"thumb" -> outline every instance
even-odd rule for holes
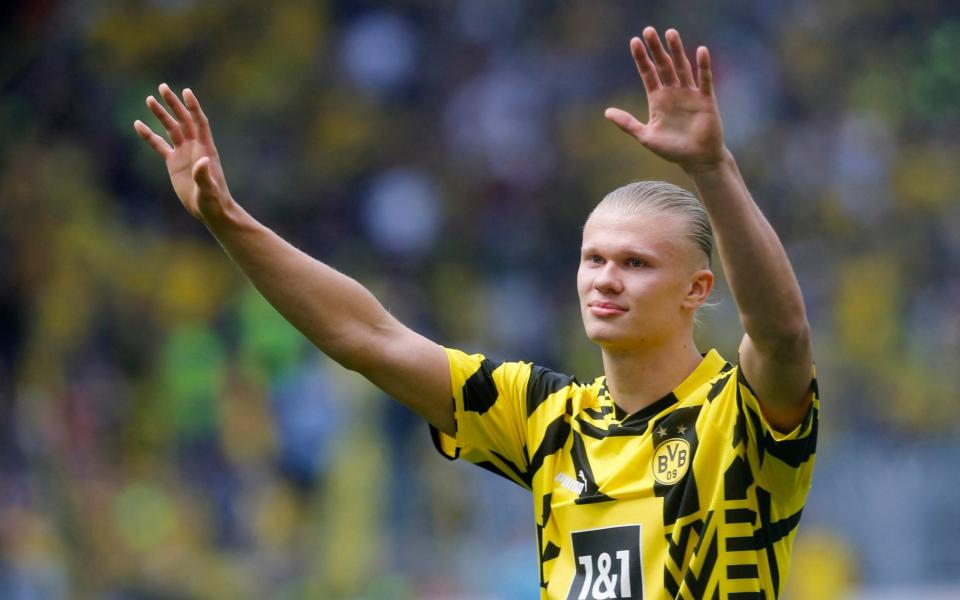
[[[202,157],[195,162],[192,171],[192,176],[199,189],[202,196],[216,196],[219,192],[219,187],[214,181],[210,171],[210,157]]]
[[[604,117],[616,125],[623,131],[640,141],[645,131],[645,125],[629,113],[621,109],[612,107],[605,110]]]

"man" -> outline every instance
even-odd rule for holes
[[[463,457],[533,490],[539,546],[541,591],[544,598],[776,598],[787,571],[790,550],[811,478],[818,412],[809,329],[800,290],[780,241],[750,196],[723,139],[707,48],[697,48],[695,74],[676,31],[665,32],[666,46],[652,27],[629,44],[649,101],[647,124],[620,109],[609,108],[606,117],[654,153],[681,166],[691,177],[704,205],[676,186],[646,182],[621,188],[600,202],[585,224],[577,284],[586,334],[601,347],[605,375],[588,384],[528,363],[500,363],[439,346],[402,325],[360,284],[295,249],[246,213],[229,193],[207,121],[193,92],[184,89],[182,101],[166,84],[159,89],[172,115],[152,96],[146,102],[168,132],[170,144],[138,120],[134,129],[165,159],[174,189],[186,209],[206,226],[266,298],[323,352],[362,375],[429,421],[436,445],[449,458]],[[694,315],[713,289],[711,225],[745,332],[736,366],[712,351],[701,356],[693,342]]]

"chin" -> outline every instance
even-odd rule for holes
[[[611,351],[636,349],[646,347],[653,341],[650,337],[651,331],[639,331],[635,328],[624,327],[623,323],[617,324],[594,320],[584,322],[584,327],[587,338],[602,349]]]
[[[604,324],[594,324],[585,326],[585,332],[589,340],[603,348],[620,346],[628,341],[628,337],[618,328],[602,325]]]

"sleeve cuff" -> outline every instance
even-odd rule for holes
[[[441,432],[433,425],[429,425],[429,430],[434,446],[441,455],[445,458],[451,461],[458,459],[460,455],[460,448],[457,444],[455,439]]]
[[[738,366],[737,371],[738,382],[747,390],[749,397],[749,402],[759,418],[765,433],[771,437],[776,443],[799,439],[805,435],[810,429],[816,404],[816,379],[815,370],[811,378],[810,393],[814,395],[801,422],[788,432],[781,432],[771,425],[764,414],[757,395],[743,373],[742,368]]]

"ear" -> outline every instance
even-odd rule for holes
[[[683,301],[682,305],[686,308],[694,310],[707,301],[713,288],[714,282],[714,275],[710,269],[699,269],[692,275],[687,293]]]

